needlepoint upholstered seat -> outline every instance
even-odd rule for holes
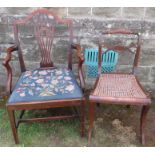
[[[83,96],[82,90],[78,84],[74,75],[71,71],[64,68],[59,68],[57,69],[45,69],[47,70],[37,69],[32,71],[28,71],[24,72],[18,81],[8,101],[8,103],[21,102],[33,101],[37,101],[44,100],[42,101],[49,100],[70,99],[78,98],[82,98]]]

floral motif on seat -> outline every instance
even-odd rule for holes
[[[59,99],[59,97],[62,98],[65,96],[64,98],[70,97],[71,97],[75,98],[77,94],[77,97],[82,97],[82,94],[79,86],[78,85],[72,72],[69,70],[63,68],[61,69],[49,69],[45,70],[39,69],[31,71],[26,71],[21,77],[18,81],[18,82],[11,96],[15,94],[16,98],[16,101],[25,101],[29,96],[32,100],[41,99],[47,97],[50,99],[53,96],[55,96],[54,99]],[[10,97],[10,100],[8,101],[13,102],[15,102],[15,100],[13,101],[13,97]]]

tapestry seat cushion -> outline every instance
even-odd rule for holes
[[[69,99],[73,99],[82,98],[83,94],[78,84],[74,75],[71,70],[68,70],[64,68],[58,68],[54,69],[38,69],[31,71],[27,71],[22,74],[17,83],[8,101],[8,103],[27,102],[45,100],[52,100]]]

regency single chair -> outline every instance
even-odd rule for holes
[[[84,134],[84,111],[85,99],[83,94],[84,88],[84,81],[82,71],[82,66],[84,59],[81,53],[81,47],[78,45],[72,44],[73,35],[72,28],[72,20],[68,19],[61,19],[54,14],[50,11],[46,9],[39,9],[27,16],[14,22],[13,27],[14,29],[15,45],[7,49],[7,55],[3,63],[6,69],[7,73],[7,85],[6,87],[9,98],[7,102],[7,108],[9,116],[11,126],[14,138],[16,144],[19,143],[18,135],[17,130],[19,123],[28,122],[40,122],[52,120],[65,119],[76,118],[80,118],[81,130],[81,136],[85,135]],[[31,31],[30,35],[26,39],[32,44],[37,44],[41,57],[41,61],[39,66],[35,69],[31,70],[27,70],[25,64],[23,52],[22,47],[23,43],[20,38],[22,38],[20,31],[26,31],[26,28]],[[80,112],[75,113],[71,115],[67,115],[33,118],[24,119],[23,117],[25,110],[38,110],[54,108],[58,108],[61,107],[80,107]],[[63,33],[66,41],[67,37],[67,48],[65,43],[64,45],[63,43],[64,49],[61,49],[64,56],[67,55],[67,60],[68,68],[62,67],[56,67],[53,62],[55,59],[52,53],[54,39],[56,38],[60,40]],[[13,51],[17,51],[17,55],[19,59],[19,62],[21,70],[21,75],[18,80],[14,88],[12,90],[12,69],[10,63]],[[76,55],[78,59],[78,73],[79,77],[80,85],[78,83],[74,74],[72,70],[72,54],[76,49]],[[15,114],[15,110],[19,110],[22,112],[17,120]],[[30,51],[26,54],[30,54],[34,51]],[[62,29],[66,29],[64,33]],[[35,41],[31,42],[33,38]],[[26,26],[23,29],[22,26]],[[27,23],[29,25],[26,27]],[[36,62],[38,59],[36,57]]]
[[[113,104],[118,105],[132,105],[141,106],[142,108],[140,122],[140,132],[141,140],[142,144],[145,144],[144,128],[146,120],[146,116],[149,109],[151,103],[151,99],[148,94],[143,88],[139,82],[139,81],[136,75],[138,68],[138,63],[140,55],[140,35],[139,33],[135,33],[128,30],[110,30],[112,31],[103,32],[99,45],[98,64],[98,75],[93,89],[89,97],[89,131],[88,136],[89,144],[91,141],[91,137],[93,128],[94,116],[94,107],[95,103]],[[127,73],[127,68],[125,69],[116,70],[115,72],[111,73],[101,73],[101,67],[104,60],[102,60],[102,55],[111,50],[118,52],[118,63],[124,56],[124,60],[125,64],[129,59],[130,64],[132,61],[131,70]],[[121,54],[124,54],[125,52],[126,54],[121,56]],[[125,40],[124,42],[122,41]]]

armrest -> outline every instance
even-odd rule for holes
[[[81,54],[82,50],[82,49],[80,45],[78,44],[73,44],[72,43],[71,48],[76,50],[76,54],[78,58],[78,73],[80,81],[80,84],[83,91],[84,91],[85,85],[84,75],[83,74],[82,67],[84,60],[84,56],[82,52]]]
[[[12,69],[9,63],[11,60],[12,52],[18,50],[18,48],[15,44],[14,46],[10,46],[12,47],[7,48],[6,53],[7,51],[7,55],[3,62],[3,65],[6,69],[7,73],[7,79],[6,90],[8,96],[11,92],[12,82]]]

